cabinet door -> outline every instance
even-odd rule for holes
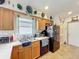
[[[9,22],[10,20],[9,24],[9,26],[10,24],[9,29],[13,30],[14,28],[14,18],[15,16],[13,11],[10,11],[10,17]]]
[[[3,9],[2,22],[2,29],[5,30],[12,30],[14,26],[14,20],[13,17],[14,19],[14,15],[13,11],[7,9]]]
[[[19,49],[19,59],[31,59],[32,57],[31,52],[32,54],[31,50],[31,46],[28,46],[24,47],[20,46]]]
[[[46,22],[47,23],[51,23],[50,22],[49,20],[42,19],[44,20],[39,19],[41,20],[38,20],[38,29],[41,30],[39,29],[44,29],[45,27]]]
[[[11,57],[11,59],[20,59],[18,57],[19,55],[18,50],[18,46],[14,46],[16,47],[13,47]]]
[[[35,59],[39,57],[40,55],[40,51],[39,46],[35,46],[37,47],[32,47],[32,59]]]
[[[33,41],[32,48],[32,59],[35,59],[39,57],[40,55],[40,42],[38,41],[34,42]]]
[[[24,59],[32,59],[32,51],[31,46],[28,46],[24,48]]]
[[[0,8],[0,31],[2,28],[2,8]]]
[[[45,20],[40,20],[42,19],[38,20],[38,26],[39,30],[44,28],[45,24]]]
[[[24,49],[20,50],[19,51],[19,59],[26,59],[24,57],[25,53],[24,55]]]

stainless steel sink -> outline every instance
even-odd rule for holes
[[[32,42],[30,41],[26,42],[23,42],[22,45],[24,47],[31,45]]]

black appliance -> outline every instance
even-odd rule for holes
[[[0,44],[3,43],[9,43],[9,37],[0,37]]]
[[[60,47],[60,32],[59,34],[60,30],[60,27],[58,25],[54,25],[53,28],[53,37],[49,38],[49,51],[53,52],[57,51]]]
[[[40,56],[44,55],[45,54],[49,51],[49,40],[48,39],[40,40]],[[46,41],[45,40],[46,40]]]
[[[5,43],[13,42],[13,36],[9,36],[5,37],[0,37],[0,44]]]
[[[0,0],[0,4],[3,4],[5,1],[6,0]]]

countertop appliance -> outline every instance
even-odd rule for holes
[[[5,43],[13,42],[13,36],[9,36],[5,37],[0,37],[0,44]]]
[[[6,3],[5,2],[5,0],[0,0],[0,4]]]
[[[0,44],[3,43],[9,43],[9,37],[0,37]]]

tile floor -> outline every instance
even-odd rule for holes
[[[79,59],[79,47],[76,47],[68,45],[61,45],[60,49],[54,53],[49,52],[43,56],[38,59]]]

